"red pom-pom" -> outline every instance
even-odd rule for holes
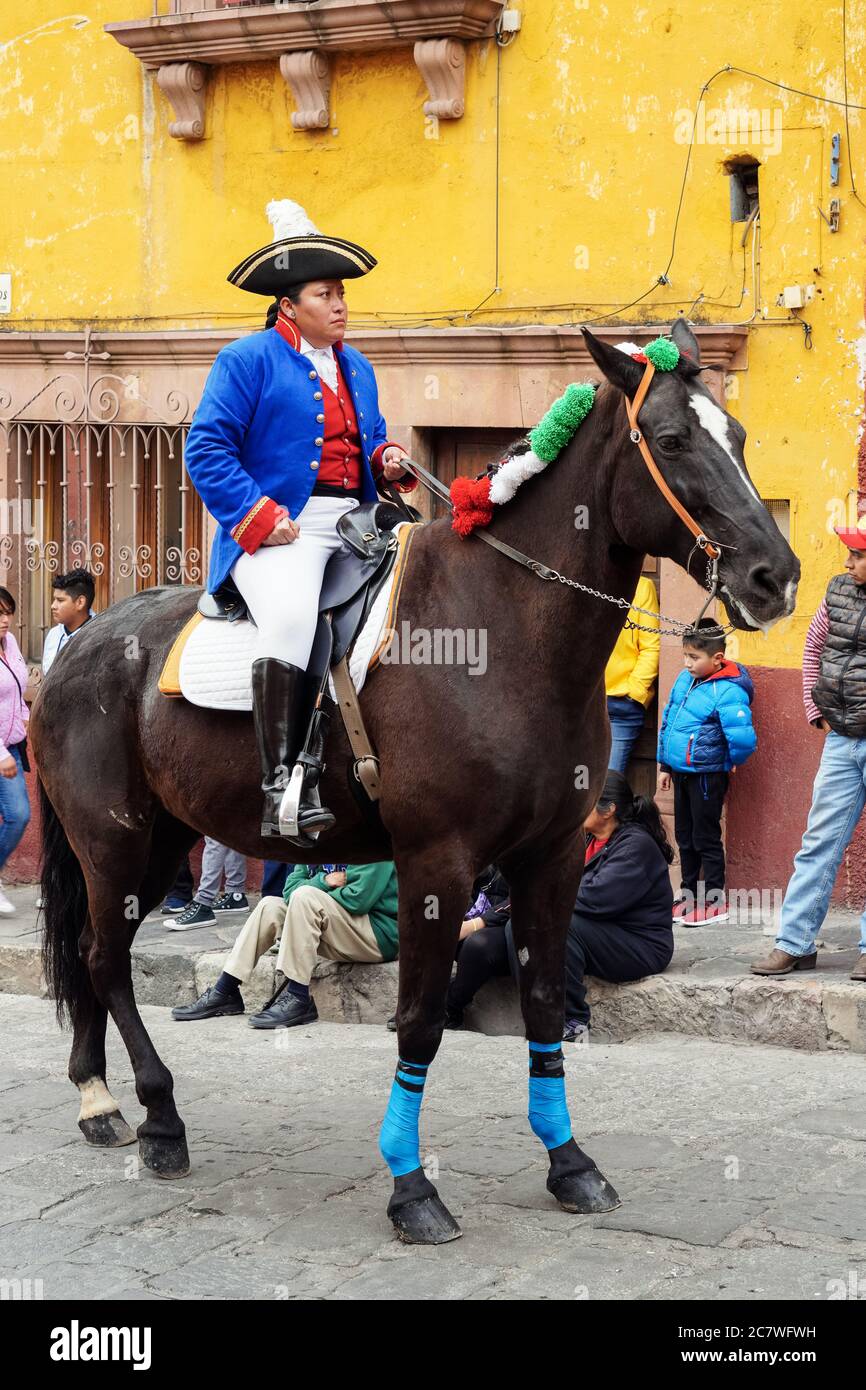
[[[646,356],[643,352],[636,352],[638,353],[631,354],[632,360],[641,363],[645,364],[649,361]]]
[[[485,476],[477,480],[459,476],[452,481],[450,492],[453,509],[452,527],[460,536],[467,537],[476,527],[489,525],[493,514],[493,505],[490,501],[490,478]]]

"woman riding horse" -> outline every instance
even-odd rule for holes
[[[213,594],[231,577],[259,630],[257,656],[252,667],[253,714],[265,795],[262,835],[280,835],[279,809],[287,775],[301,746],[318,689],[306,672],[316,629],[319,595],[327,561],[342,543],[335,527],[341,517],[364,501],[376,500],[376,478],[392,481],[408,476],[399,461],[406,451],[388,441],[372,366],[363,355],[343,343],[348,317],[342,280],[366,275],[377,263],[367,251],[346,240],[321,235],[299,205],[286,200],[267,205],[276,240],[245,258],[229,275],[229,282],[252,293],[274,295],[265,330],[228,344],[217,354],[189,433],[185,454],[188,475],[219,525],[211,555],[207,590]],[[301,833],[320,832],[334,826],[334,817],[319,801],[316,779],[308,774],[297,819]],[[417,486],[413,477],[400,490]]]

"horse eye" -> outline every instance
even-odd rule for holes
[[[659,446],[667,452],[674,452],[682,450],[685,445],[685,440],[679,436],[669,434],[667,435],[661,435],[658,440]]]

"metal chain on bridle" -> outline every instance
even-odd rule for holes
[[[614,605],[628,612],[633,612],[660,620],[655,624],[642,624],[627,617],[623,628],[679,637],[695,629],[717,595],[718,587],[718,558],[713,559],[707,558],[707,573],[704,587],[709,590],[707,599],[697,617],[691,622],[668,617],[640,607],[624,598],[617,598],[553,571],[540,577],[556,580],[562,584]],[[702,630],[705,635],[713,637],[727,635],[735,629],[732,623]],[[691,559],[698,547],[697,543],[690,553],[686,568],[689,573]],[[671,626],[661,626],[662,622]]]
[[[657,620],[655,624],[642,624],[626,618],[624,628],[681,637],[695,629],[718,594],[719,586],[718,565],[721,551],[737,549],[709,539],[671,491],[662,476],[637,425],[637,416],[655,370],[651,362],[647,362],[642,380],[633,400],[625,400],[630,426],[630,438],[639,448],[650,473],[662,494],[692,532],[696,539],[684,568],[690,575],[692,558],[699,549],[707,556],[707,570],[704,585],[709,594],[698,616],[691,623],[636,606],[627,599],[611,595],[564,575],[517,550],[483,529],[476,529],[473,534],[546,581],[555,582],[620,608],[627,614],[631,611]],[[452,509],[450,492],[439,480],[420,464],[407,457],[400,461],[432,494]],[[702,629],[703,635],[722,638],[735,630],[733,623]]]

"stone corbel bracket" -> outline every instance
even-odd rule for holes
[[[169,126],[169,133],[172,137],[187,141],[201,140],[205,133],[205,106],[208,69],[205,65],[195,62],[179,62],[160,65],[157,71],[157,83],[172,105],[176,118]]]
[[[429,91],[430,99],[423,104],[424,115],[442,119],[458,119],[463,116],[465,108],[465,44],[452,37],[417,41],[414,47],[414,59]]]
[[[284,53],[279,60],[281,74],[292,91],[297,109],[292,115],[292,127],[298,130],[322,129],[328,127],[330,120],[329,103],[330,99],[331,69],[328,57],[318,49]]]

